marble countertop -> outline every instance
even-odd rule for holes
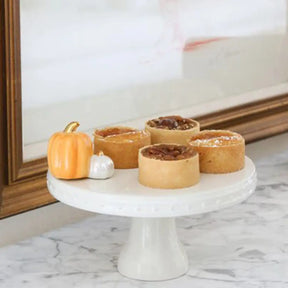
[[[85,287],[116,288],[149,287],[214,288],[288,288],[288,149],[284,152],[272,153],[255,161],[258,174],[258,185],[255,194],[242,204],[221,211],[195,216],[177,218],[178,232],[179,236],[185,246],[189,257],[190,269],[186,275],[178,279],[162,282],[144,282],[127,279],[119,274],[116,266],[119,253],[128,236],[129,218],[97,215],[75,224],[66,226],[51,232],[0,249],[0,288],[16,287],[31,288]]]

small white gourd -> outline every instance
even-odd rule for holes
[[[92,155],[90,162],[89,178],[96,179],[106,179],[112,177],[114,173],[114,164],[111,158],[103,154],[103,152],[100,152],[99,155]]]

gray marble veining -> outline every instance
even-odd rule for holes
[[[217,212],[177,219],[179,236],[184,244],[188,254],[190,263],[190,269],[186,275],[178,279],[162,282],[144,282],[127,279],[119,274],[116,267],[119,253],[128,236],[129,218],[99,215],[25,241],[0,249],[0,288],[7,288],[13,287],[34,288],[81,287],[126,288],[139,287],[144,288],[157,287],[206,288],[288,288],[288,151],[264,157],[256,162],[258,177],[258,186],[255,194],[242,204]]]

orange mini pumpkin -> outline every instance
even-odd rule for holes
[[[48,146],[48,166],[50,171],[52,175],[58,178],[65,179],[76,179],[88,177],[89,173],[90,165],[90,159],[93,154],[93,147],[92,142],[89,136],[84,133],[76,132],[75,131],[79,126],[79,122],[70,122],[66,127],[63,132],[58,132],[51,136]]]

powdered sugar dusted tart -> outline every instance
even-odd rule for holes
[[[199,182],[200,175],[199,170],[199,158],[197,152],[189,147],[177,144],[156,144],[147,146],[139,150],[139,182],[143,185],[154,188],[171,189],[182,188],[192,186]]]
[[[194,120],[187,118],[183,118],[180,116],[175,115],[173,116],[167,116],[161,117],[147,121],[145,125],[145,130],[151,133],[151,144],[164,143],[175,143],[185,145],[187,145],[187,141],[191,136],[199,131],[200,127],[198,122]]]
[[[200,171],[206,173],[227,173],[234,172],[240,170],[244,167],[245,161],[245,141],[243,137],[239,134],[231,131],[225,130],[204,130],[192,136],[188,142],[190,146],[194,149],[199,152],[200,166]]]
[[[139,149],[151,143],[150,134],[147,132],[128,127],[116,126],[118,127],[110,127],[103,129],[95,130],[94,135],[94,153],[97,154],[101,151],[106,155],[110,157],[113,161],[116,169],[121,169],[138,168],[138,153]]]

